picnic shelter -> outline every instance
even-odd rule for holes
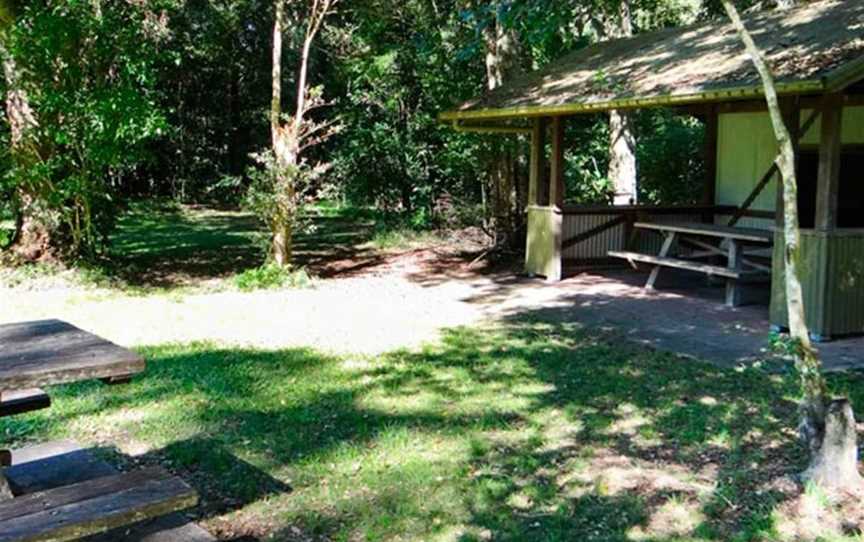
[[[747,302],[747,289],[770,286],[770,324],[786,327],[784,291],[782,185],[774,162],[779,152],[765,104],[762,83],[735,30],[726,22],[667,29],[589,46],[440,115],[440,120],[462,131],[527,135],[531,141],[525,271],[557,282],[568,266],[627,261],[648,266],[652,271],[646,286],[652,287],[662,268],[676,268],[706,274],[726,283],[726,303],[733,306]],[[817,340],[864,333],[864,132],[864,2],[828,0],[791,9],[749,14],[744,21],[773,71],[784,114],[796,147],[802,243],[802,275],[808,324]],[[702,120],[705,130],[705,181],[690,205],[575,206],[566,204],[564,180],[565,125],[572,116],[659,107]]]

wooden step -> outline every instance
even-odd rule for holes
[[[663,257],[627,251],[609,251],[608,255],[612,257],[625,259],[631,262],[639,262],[662,266],[687,270],[702,273],[711,276],[717,276],[734,279],[740,279],[748,273],[732,270],[725,267],[699,263],[675,258]]]
[[[46,392],[38,388],[32,389],[8,391],[0,392],[0,417],[15,415],[50,407],[51,403],[50,398]]]
[[[0,542],[68,541],[107,531],[113,528],[134,523],[194,506],[197,502],[197,496],[194,490],[183,481],[160,468],[149,468],[138,471],[102,477],[70,485],[20,496],[0,503]]]

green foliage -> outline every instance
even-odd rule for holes
[[[483,75],[482,56],[460,57],[457,53],[471,34],[459,20],[455,1],[441,3],[437,10],[423,2],[400,3],[368,1],[357,10],[351,36],[343,36],[348,44],[345,52],[333,68],[335,83],[327,86],[342,96],[338,107],[346,135],[335,139],[330,157],[334,165],[333,178],[349,201],[362,205],[374,205],[382,209],[412,212],[419,208],[432,212],[437,201],[445,192],[462,200],[479,197],[476,162],[471,161],[480,151],[477,138],[460,134],[437,122],[437,113],[452,106],[457,97],[468,97],[481,87]]]
[[[75,0],[27,2],[8,35],[7,46],[16,63],[39,125],[31,138],[37,149],[38,161],[18,164],[6,171],[3,189],[11,198],[22,192],[38,198],[39,220],[55,230],[57,247],[69,255],[92,255],[104,248],[106,236],[118,207],[115,197],[120,184],[147,155],[145,144],[166,131],[165,120],[157,104],[154,88],[157,83],[154,67],[162,37],[162,28],[158,15],[141,3],[125,2],[97,3]]]
[[[704,126],[695,118],[683,116],[676,116],[667,110],[646,110],[637,116],[637,147],[636,152],[639,170],[639,179],[640,201],[644,203],[665,204],[676,204],[697,203],[701,198],[705,175],[704,164]]]
[[[228,178],[245,180],[245,172],[253,162],[249,156],[270,143],[266,112],[270,97],[270,48],[273,2],[269,0],[213,0],[205,1],[163,0],[168,37],[158,64],[158,101],[172,129],[152,145],[153,159],[142,165],[142,179],[133,188],[133,193],[169,196],[184,202],[202,201],[236,203],[242,198],[246,185],[214,184]],[[287,80],[292,70],[285,70]]]
[[[167,196],[179,201],[245,205],[264,218],[272,216],[277,193],[267,186],[273,172],[266,158],[252,153],[269,146],[270,52],[272,2],[265,0],[94,2],[82,0],[41,0],[24,4],[11,32],[10,47],[19,63],[40,122],[38,138],[43,151],[40,163],[14,168],[5,152],[0,158],[0,225],[18,213],[16,195],[22,187],[34,194],[60,234],[56,243],[74,253],[92,256],[103,251],[116,215],[131,197]],[[475,224],[482,219],[487,165],[492,157],[505,151],[514,155],[518,178],[527,175],[527,138],[459,133],[436,120],[439,112],[485,91],[486,77],[484,32],[495,19],[516,33],[520,44],[519,69],[533,70],[601,38],[616,23],[620,5],[616,0],[512,0],[491,2],[358,0],[334,15],[313,51],[310,68],[327,93],[309,116],[311,123],[338,118],[342,134],[304,152],[310,162],[332,164],[326,175],[307,176],[308,169],[290,173],[305,185],[296,210],[318,196],[411,218],[410,229]],[[693,200],[701,173],[700,128],[697,122],[656,111],[638,115],[638,153],[643,202],[676,203]],[[607,117],[597,115],[572,118],[568,124],[566,183],[570,203],[595,204],[609,202]],[[685,0],[632,0],[635,31],[646,31],[693,20],[693,6]],[[294,72],[283,69],[284,104],[293,103]],[[291,62],[299,37],[290,31],[285,37],[286,62]],[[2,147],[8,149],[8,127],[0,125]]]
[[[235,286],[240,290],[245,292],[263,289],[298,288],[307,287],[312,282],[304,268],[294,270],[272,263],[268,263],[260,267],[247,270],[234,277]]]

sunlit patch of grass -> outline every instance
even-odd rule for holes
[[[800,468],[802,455],[794,437],[796,381],[753,370],[726,371],[666,354],[642,350],[581,331],[538,323],[518,323],[449,331],[439,344],[375,357],[331,356],[304,349],[272,351],[225,349],[206,343],[143,348],[149,370],[127,386],[107,387],[96,382],[56,388],[52,410],[0,420],[0,432],[14,444],[60,436],[118,449],[118,453],[168,465],[198,487],[213,530],[280,539],[319,537],[334,540],[752,540],[776,538],[790,516],[781,509],[790,497],[771,488],[770,480]],[[844,377],[847,387],[857,389],[859,381]]]
[[[406,250],[433,245],[441,241],[440,234],[434,231],[422,230],[417,230],[409,228],[400,228],[396,229],[383,229],[376,232],[369,243],[370,246],[380,250]]]

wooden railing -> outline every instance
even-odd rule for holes
[[[562,259],[584,263],[604,263],[610,261],[607,255],[610,250],[636,250],[650,252],[656,252],[659,248],[660,238],[653,236],[633,236],[633,223],[640,221],[665,222],[700,221],[713,221],[713,217],[733,216],[741,211],[733,206],[692,206],[566,206],[561,209],[562,219],[562,238],[561,251]],[[769,211],[747,210],[741,215],[758,220],[767,226],[774,218],[774,213]]]

